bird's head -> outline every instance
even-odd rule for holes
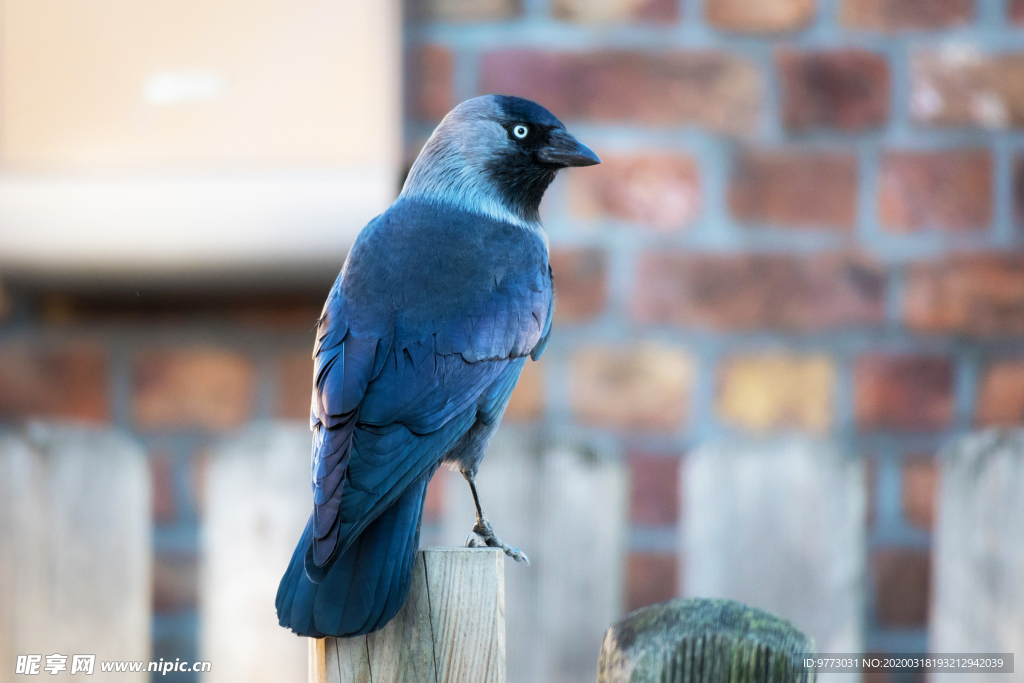
[[[540,200],[559,169],[573,166],[586,166],[601,163],[596,154],[569,134],[562,123],[543,107],[531,101],[511,96],[487,95],[465,101],[449,113],[437,127],[413,165],[402,192],[406,197],[420,197],[475,212],[528,223],[537,222]]]

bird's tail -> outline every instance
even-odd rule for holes
[[[320,583],[313,583],[305,573],[304,558],[312,539],[313,519],[309,521],[278,589],[276,607],[280,625],[290,629],[300,635],[312,637],[363,635],[380,629],[398,613],[408,595],[417,548],[428,476],[412,485],[388,508],[369,524],[348,549],[340,556]]]

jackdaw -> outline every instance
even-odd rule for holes
[[[527,556],[498,538],[482,509],[474,479],[488,443],[498,425],[527,358],[538,359],[547,342],[553,313],[553,285],[546,237],[539,221],[539,203],[558,169],[599,164],[598,156],[568,133],[562,123],[540,105],[517,97],[488,95],[463,102],[444,118],[420,152],[395,203],[361,230],[331,290],[317,325],[311,414],[313,511],[278,589],[276,605],[280,625],[309,637],[363,635],[380,629],[400,610],[409,592],[427,484],[442,463],[459,468],[471,488],[477,515],[470,544],[497,547],[518,561]]]

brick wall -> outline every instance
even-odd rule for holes
[[[558,294],[555,335],[539,369],[543,420],[581,424],[621,440],[632,474],[628,608],[677,594],[675,474],[696,442],[739,435],[770,438],[793,430],[834,437],[866,460],[871,481],[869,649],[897,651],[925,648],[936,449],[957,433],[976,427],[1024,422],[1024,101],[1024,3],[976,0],[495,0],[428,0],[410,9],[407,137],[410,159],[441,116],[457,102],[484,91],[532,97],[547,106],[605,160],[601,167],[572,172],[556,181],[544,205],[544,221],[551,238]]]
[[[866,460],[871,476],[869,647],[876,650],[907,651],[925,648],[935,450],[951,437],[972,427],[1024,422],[1024,93],[1024,2],[957,0],[429,0],[409,6],[407,137],[410,157],[452,104],[483,91],[501,91],[533,97],[549,107],[606,161],[557,180],[544,205],[558,287],[556,330],[542,363],[528,366],[506,419],[594,429],[621,443],[632,475],[628,608],[677,593],[677,474],[693,445],[717,438],[804,432],[836,438]],[[301,285],[202,295],[190,291],[81,290],[8,278],[0,302],[0,420],[45,416],[113,425],[134,434],[151,453],[155,510],[155,657],[195,658],[197,555],[204,453],[219,438],[255,419],[307,417],[313,323],[335,273],[314,273]]]

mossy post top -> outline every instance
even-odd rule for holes
[[[599,660],[598,683],[643,683],[656,681],[670,683],[791,683],[811,683],[815,677],[814,672],[803,667],[801,655],[815,652],[813,640],[786,620],[760,609],[725,599],[678,598],[636,610],[608,629]]]

